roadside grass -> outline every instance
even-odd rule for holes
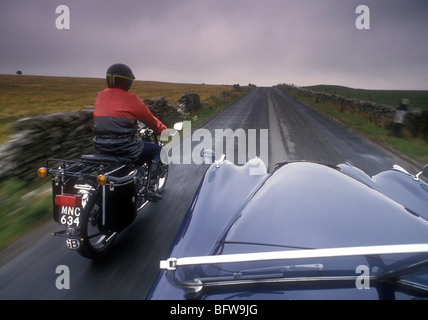
[[[52,198],[50,188],[50,183],[46,184],[46,181],[37,181],[30,183],[14,179],[10,179],[0,184],[0,252],[25,233],[35,228],[52,216]]]
[[[395,135],[392,130],[384,126],[378,126],[371,122],[366,118],[360,115],[347,112],[342,112],[336,107],[329,104],[314,101],[313,99],[306,97],[299,96],[291,91],[287,92],[295,99],[313,108],[318,110],[342,123],[346,127],[355,130],[372,139],[402,153],[420,164],[428,164],[428,142],[420,138],[415,138],[406,130],[402,130],[401,134]]]
[[[3,98],[0,102],[0,144],[8,140],[13,122],[21,118],[37,114],[44,114],[81,109],[94,103],[97,93],[105,88],[105,79],[99,79],[4,75],[0,75],[0,94]],[[22,236],[52,218],[52,197],[50,180],[23,181],[16,179],[11,179],[0,182],[0,252]],[[197,125],[248,93],[249,89],[245,88],[240,92],[232,92],[232,85],[185,84],[144,81],[135,81],[131,91],[141,98],[153,98],[163,96],[174,106],[181,95],[187,92],[194,92],[199,95],[204,108],[189,116],[193,126]],[[224,96],[223,92],[230,92]]]

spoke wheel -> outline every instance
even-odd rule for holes
[[[168,172],[169,168],[167,164],[163,164],[163,163],[159,165],[162,166],[162,171],[158,179],[158,187],[157,191],[158,193],[162,193],[164,190],[165,189],[168,176]]]
[[[83,212],[81,228],[81,244],[78,250],[79,253],[86,258],[95,259],[105,255],[111,249],[117,234],[114,232],[103,230],[102,225],[102,211],[101,196],[94,191],[90,192],[85,191],[83,194]]]

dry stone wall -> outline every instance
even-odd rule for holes
[[[93,145],[93,107],[87,107],[81,110],[43,115],[39,115],[19,120],[13,126],[13,134],[8,142],[0,146],[0,181],[12,177],[27,180],[36,179],[36,171],[38,167],[45,165],[48,158],[67,159],[79,158],[83,154],[95,153]],[[193,93],[187,99],[184,94],[179,108],[174,107],[162,97],[144,101],[153,114],[168,126],[183,119],[186,110],[194,110],[200,97]],[[187,107],[186,103],[191,104]]]
[[[326,103],[337,107],[342,112],[347,112],[364,116],[366,118],[371,122],[380,127],[393,128],[396,120],[396,116],[398,107],[389,106],[368,101],[365,101],[327,93],[314,91],[292,85],[284,85],[286,84],[277,86],[287,91],[291,91],[301,96],[307,97],[312,99],[316,102]],[[426,140],[428,140],[428,111],[422,111],[418,109],[410,109],[405,112],[403,119],[400,124],[410,132],[415,137],[421,137]]]
[[[51,157],[69,159],[75,158],[82,154],[93,152],[93,146],[92,142],[93,132],[93,107],[88,107],[81,110],[45,115],[38,115],[33,117],[21,119],[15,123],[13,129],[15,133],[12,135],[11,140],[4,144],[0,148],[0,179],[12,177],[29,180],[35,178],[37,168],[46,164],[46,160]]]

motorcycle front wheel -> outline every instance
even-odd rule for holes
[[[168,172],[169,168],[168,164],[164,164],[162,163],[160,164],[161,168],[160,173],[158,179],[158,184],[157,192],[162,194],[165,189],[168,176]]]

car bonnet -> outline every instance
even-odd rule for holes
[[[220,241],[223,254],[254,250],[253,245],[261,245],[297,248],[327,248],[341,246],[383,245],[425,242],[428,231],[428,222],[412,214],[401,205],[379,192],[331,167],[313,163],[297,162],[282,166],[269,178],[240,212]]]

